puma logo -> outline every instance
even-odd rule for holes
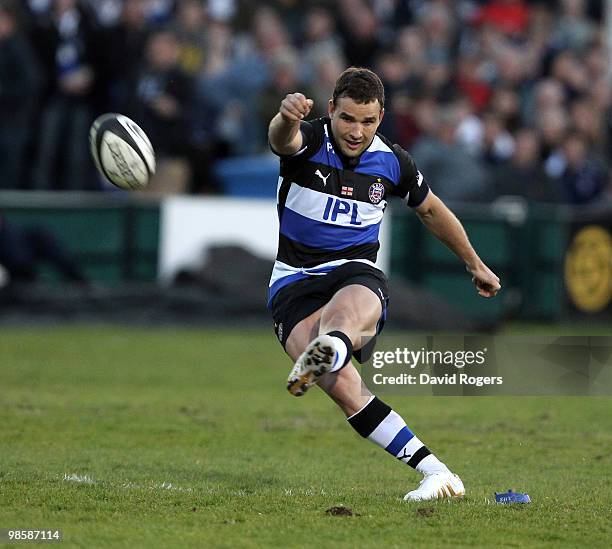
[[[412,456],[412,454],[407,453],[406,448],[403,448],[402,453],[402,455],[400,455],[396,456],[396,459],[403,461],[405,460],[406,464],[408,461]]]
[[[325,188],[327,180],[331,174],[331,173],[324,177],[320,170],[316,170],[315,175],[319,176],[323,181],[323,185]]]
[[[417,185],[420,187],[423,181],[423,176],[420,171],[417,170]]]

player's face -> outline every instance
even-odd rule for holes
[[[333,135],[336,142],[345,156],[350,157],[358,156],[370,145],[381,122],[384,114],[377,99],[369,103],[358,103],[348,97],[339,97],[335,104],[330,100],[328,108]]]

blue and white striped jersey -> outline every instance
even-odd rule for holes
[[[410,155],[398,145],[393,145],[382,135],[376,134],[370,146],[357,158],[346,158],[335,144],[329,118],[322,118],[309,122],[301,122],[304,147],[293,156],[280,156],[280,174],[277,191],[277,207],[280,227],[278,251],[269,286],[269,306],[278,291],[288,284],[313,275],[323,275],[349,261],[360,261],[374,266],[379,246],[378,235],[388,197],[394,195],[404,199],[410,207],[416,207],[426,198],[429,189]]]

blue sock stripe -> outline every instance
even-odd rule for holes
[[[384,449],[395,457],[400,451],[415,435],[409,430],[407,426],[404,426],[396,435],[390,444]]]

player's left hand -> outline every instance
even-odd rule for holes
[[[500,280],[486,265],[482,264],[475,268],[465,267],[472,275],[472,281],[475,285],[479,295],[489,298],[490,297],[494,297],[501,289]]]

